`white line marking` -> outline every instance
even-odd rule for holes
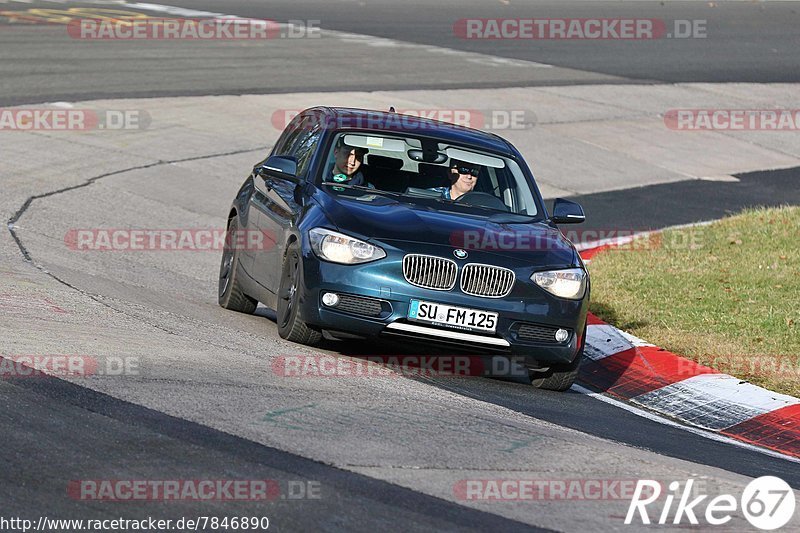
[[[800,402],[797,398],[773,392],[726,374],[700,374],[635,397],[630,401],[679,419],[696,426],[711,430],[724,430],[763,414],[771,412]]]
[[[632,348],[634,346],[618,333],[618,329],[609,325],[589,325],[587,328],[586,346],[585,355],[593,360],[600,360]]]
[[[622,352],[635,347],[654,346],[639,338],[629,334],[610,325],[599,325],[591,324],[587,326],[587,334],[585,355],[593,360],[600,360]]]
[[[327,29],[322,28],[321,32],[324,36],[336,38],[340,41],[375,47],[411,49],[431,53],[459,57],[466,61],[483,65],[530,68],[552,68],[553,65],[531,61],[506,58],[475,52],[471,52],[438,46],[420,44],[386,38]],[[234,15],[228,15],[221,13],[202,11],[166,5],[140,2],[123,4],[128,7],[171,14],[179,16],[192,17],[241,18]],[[288,27],[287,23],[278,25],[282,27]]]
[[[554,65],[530,61],[498,57],[476,52],[471,52],[438,46],[420,44],[369,35],[356,34],[334,30],[324,29],[325,35],[337,37],[340,41],[363,45],[377,47],[414,49],[426,52],[451,56],[457,56],[471,62],[485,65],[498,66],[545,68],[552,68]]]
[[[699,179],[704,181],[727,182],[740,182],[741,180],[735,176],[729,175],[719,175],[715,176],[710,176],[700,177]]]
[[[800,459],[767,449],[753,445],[725,436],[681,424],[628,404],[589,390],[577,384],[571,387],[571,390],[591,397],[619,408],[646,419],[665,425],[673,427],[689,432],[707,439],[728,444],[752,451],[775,458],[781,459],[796,463],[800,463]]]
[[[133,3],[125,3],[126,7],[135,8],[150,11],[162,12],[172,15],[190,17],[230,17],[232,16],[221,13],[204,11],[165,5],[156,4],[150,3],[137,2]]]

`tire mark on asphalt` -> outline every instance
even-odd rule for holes
[[[103,306],[116,312],[172,335],[179,334],[158,324],[149,322],[140,317],[128,313],[113,306],[99,297],[91,294],[68,282],[49,271],[42,265],[35,262],[16,231],[15,225],[32,205],[34,201],[45,198],[87,187],[103,179],[133,171],[147,169],[159,166],[237,155],[265,150],[270,146],[259,146],[253,148],[243,149],[172,160],[159,160],[149,163],[112,171],[89,178],[82,183],[35,195],[29,197],[7,222],[7,227],[11,235],[21,252],[25,261],[30,263],[39,270],[59,283],[75,291],[84,295]],[[225,346],[209,343],[218,348],[228,348]]]

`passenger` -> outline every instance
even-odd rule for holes
[[[480,166],[467,162],[451,159],[450,166],[450,176],[451,186],[437,187],[429,189],[441,193],[443,199],[451,200],[455,200],[467,193],[472,191],[476,185],[478,176],[480,172]]]
[[[368,153],[368,148],[352,147],[344,143],[344,136],[342,135],[338,140],[334,149],[334,159],[335,163],[331,175],[325,180],[348,185],[359,186],[374,187],[367,182],[360,170],[365,154]]]

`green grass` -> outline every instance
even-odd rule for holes
[[[752,209],[705,226],[665,231],[659,235],[643,238],[620,250],[599,253],[588,266],[592,276],[592,312],[609,323],[675,353],[776,391],[800,397],[800,207],[782,207],[771,209]]]

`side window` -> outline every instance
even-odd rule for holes
[[[294,118],[286,128],[273,149],[271,156],[272,155],[283,156],[292,155],[293,151],[292,149],[299,135],[303,133],[304,123],[307,124],[309,119],[299,115]]]
[[[292,152],[297,161],[297,172],[298,176],[304,176],[307,171],[313,155],[317,148],[322,133],[320,124],[312,124],[310,120],[305,125],[301,134],[296,140]]]

